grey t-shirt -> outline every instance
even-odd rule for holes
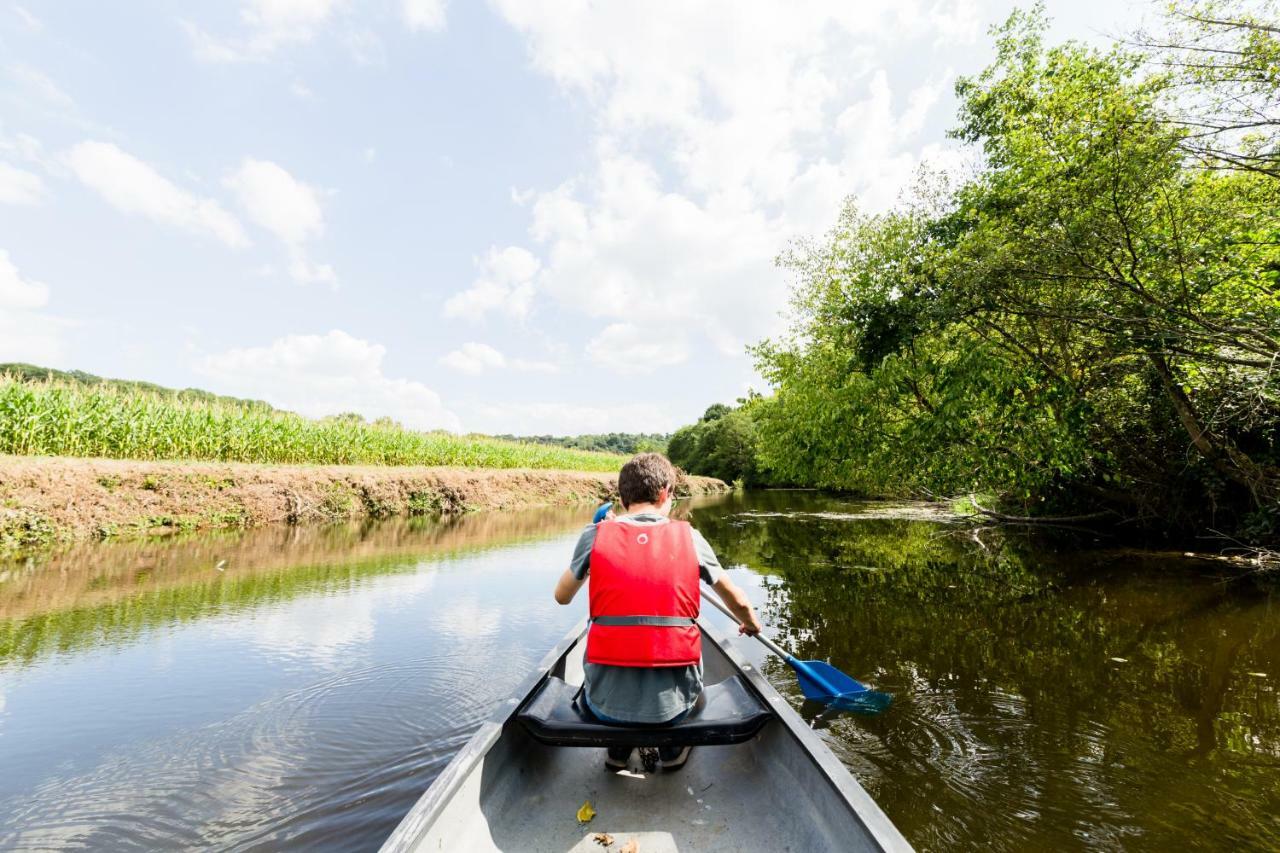
[[[651,668],[614,666],[587,662],[585,666],[585,684],[588,702],[595,711],[615,719],[641,723],[661,723],[670,720],[691,708],[702,691],[702,665]],[[713,586],[725,573],[712,548],[696,529],[691,529],[692,537],[699,563],[701,580]],[[584,529],[575,547],[569,568],[579,580],[588,577],[591,552],[595,541],[596,525],[590,524]],[[618,522],[640,525],[665,524],[669,519],[653,513],[618,516]]]

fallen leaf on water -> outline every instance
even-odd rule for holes
[[[598,844],[607,847],[614,843],[614,837],[607,833],[597,833],[593,836],[593,840]]]
[[[1119,657],[1112,657],[1109,659],[1113,662],[1122,663],[1126,663],[1129,661],[1125,658]]]
[[[596,814],[595,810],[593,809],[589,800],[581,806],[576,815],[579,822],[584,824],[592,820]]]
[[[632,839],[625,844],[619,849],[619,853],[639,853],[639,848],[636,840]]]

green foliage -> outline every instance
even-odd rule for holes
[[[1280,178],[1280,4],[1275,0],[1187,0],[1171,6],[1164,32],[1138,34],[1137,42],[1147,48],[1172,81],[1167,99],[1169,111],[1188,131],[1182,142],[1183,149],[1206,166],[1245,169]]]
[[[758,367],[776,391],[769,401],[749,405],[758,450],[756,465],[776,480],[879,494],[990,492],[1026,511],[1104,506],[1175,525],[1207,525],[1248,515],[1254,529],[1280,501],[1280,182],[1256,169],[1203,169],[1185,159],[1188,130],[1167,113],[1172,77],[1144,71],[1144,57],[1122,50],[1100,51],[1074,43],[1045,47],[1043,14],[1017,12],[997,31],[997,59],[979,75],[959,81],[959,138],[980,151],[986,168],[959,187],[925,174],[913,200],[886,214],[865,217],[851,205],[826,240],[801,243],[780,261],[796,275],[793,330],[787,337],[754,348]],[[703,423],[673,437],[672,445],[702,461],[711,459]]]
[[[271,411],[273,407],[266,402],[219,395],[200,389],[192,388],[177,390],[142,381],[107,379],[80,370],[64,371],[23,363],[0,363],[0,375],[25,382],[57,382],[70,385],[96,386],[126,392],[141,392],[164,398],[231,404]]]
[[[717,420],[728,414],[732,411],[731,407],[721,403],[716,403],[707,408],[700,420],[703,422],[709,422]]]
[[[715,477],[730,483],[740,483],[748,486],[765,484],[766,479],[758,463],[759,448],[755,418],[748,405],[737,409],[721,404],[715,404],[708,408],[702,419],[696,424],[683,427],[673,434],[668,444],[667,454],[674,464],[693,474]]]
[[[26,509],[12,509],[0,508],[0,555],[7,555],[46,546],[55,541],[57,537],[56,527],[48,518]]]
[[[304,464],[436,465],[499,468],[525,467],[616,472],[622,461],[617,455],[473,436],[458,436],[443,432],[422,433],[349,416],[312,420],[260,405],[139,390],[106,383],[29,381],[0,373],[0,453],[156,460],[202,460]],[[159,491],[165,484],[151,477],[145,487]],[[110,480],[100,483],[106,490],[114,487]]]

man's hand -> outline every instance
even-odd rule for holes
[[[754,637],[763,630],[762,624],[752,609],[748,606],[749,611],[748,616],[739,627],[739,634]]]

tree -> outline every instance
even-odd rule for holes
[[[1280,184],[1259,169],[1206,168],[1186,156],[1189,130],[1168,119],[1171,75],[1147,73],[1143,56],[1119,48],[1103,51],[1072,43],[1047,48],[1043,13],[1015,13],[996,32],[996,60],[979,75],[959,81],[960,119],[955,135],[981,153],[985,167],[959,186],[925,175],[914,199],[883,215],[864,217],[851,205],[826,239],[802,242],[780,260],[797,275],[790,334],[754,348],[758,367],[774,389],[773,399],[755,413],[760,466],[786,480],[884,495],[963,490],[990,491],[1033,512],[1045,507],[1107,507],[1172,524],[1206,524],[1220,511],[1237,518],[1260,513],[1280,528],[1280,200]]]
[[[730,413],[733,410],[726,404],[716,403],[707,408],[700,420],[703,422],[712,422]]]
[[[1249,0],[1227,3],[1217,0],[1170,5],[1164,32],[1136,34],[1135,40],[1169,76],[1168,102],[1171,120],[1186,131],[1180,144],[1205,167],[1250,170],[1280,179],[1280,5],[1274,0]]]

